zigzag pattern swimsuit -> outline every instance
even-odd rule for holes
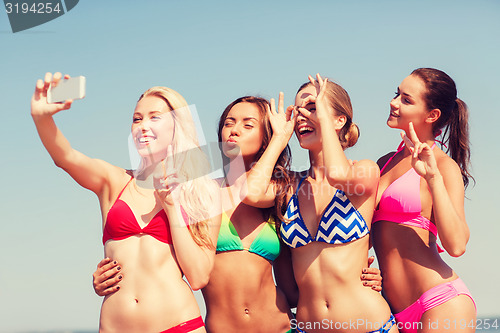
[[[344,192],[338,189],[330,202],[326,208],[320,221],[315,237],[310,234],[300,213],[298,197],[297,193],[305,177],[300,180],[296,191],[289,200],[285,216],[290,222],[281,224],[280,231],[283,241],[291,248],[297,248],[308,244],[314,241],[332,244],[341,244],[350,242],[362,238],[370,232],[365,221],[359,212],[352,204],[347,197]]]

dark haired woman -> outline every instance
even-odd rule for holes
[[[395,314],[401,332],[473,332],[476,318],[475,304],[465,285],[439,255],[442,251],[436,242],[438,234],[444,248],[453,258],[463,254],[469,238],[469,231],[464,214],[464,189],[470,180],[469,165],[468,111],[465,103],[458,98],[455,83],[445,72],[431,68],[421,68],[415,70],[403,80],[390,104],[390,113],[387,123],[390,128],[402,129],[403,141],[396,153],[390,153],[381,158],[378,163],[381,169],[381,175],[377,198],[377,209],[374,214],[373,242],[384,278],[384,295]],[[435,145],[436,137],[446,128],[449,156]]]

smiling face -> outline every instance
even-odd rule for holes
[[[141,157],[151,159],[155,161],[162,161],[166,156],[167,148],[172,142],[174,131],[174,120],[169,107],[162,98],[154,96],[147,96],[139,100],[134,111],[132,127],[132,134],[136,148]]]
[[[264,135],[264,128],[262,122],[261,112],[257,105],[246,102],[241,102],[232,107],[224,120],[220,135],[222,142],[222,148],[224,155],[231,159],[235,158],[240,152],[244,159],[248,161],[252,161],[256,159],[256,155],[260,150],[262,146]]]
[[[390,127],[400,129],[407,131],[409,127],[409,122],[413,123],[415,127],[420,127],[425,122],[428,117],[429,111],[424,99],[424,95],[426,91],[426,87],[424,81],[416,75],[410,75],[404,79],[397,89],[396,95],[390,103],[390,114],[386,124]]]
[[[295,133],[302,148],[306,149],[310,149],[314,143],[318,143],[320,138],[313,123],[299,112],[297,117],[297,121],[295,129]],[[302,106],[303,102],[307,97],[312,96],[317,97],[316,88],[312,85],[308,85],[300,90],[297,94],[295,98],[295,106],[298,107],[303,107],[311,112],[315,112],[316,108],[315,103],[309,103],[304,106]]]
[[[327,110],[333,123],[333,127],[337,133],[342,149],[354,146],[358,140],[359,134],[359,128],[352,122],[353,112],[351,101],[347,92],[343,87],[336,83],[328,80],[324,92],[324,106]],[[318,125],[317,118],[314,114],[316,111],[316,104],[308,101],[307,105],[303,105],[307,98],[314,100],[317,98],[317,89],[312,83],[308,82],[300,87],[295,99],[295,104],[296,108],[304,108],[311,112],[310,119],[301,114],[300,109],[298,113],[295,132],[302,148],[312,150],[322,150],[321,138],[317,130]]]

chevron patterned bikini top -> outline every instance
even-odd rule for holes
[[[282,223],[280,229],[281,236],[285,244],[292,248],[297,248],[308,244],[314,241],[332,244],[341,244],[351,242],[363,237],[369,233],[367,225],[361,214],[352,204],[347,197],[344,192],[338,189],[323,213],[314,239],[309,232],[301,215],[299,210],[298,191],[305,177],[300,180],[296,191],[289,200],[285,217],[291,221],[288,223]]]

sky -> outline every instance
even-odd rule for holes
[[[296,90],[312,74],[319,72],[342,85],[350,94],[354,109],[354,120],[360,127],[361,136],[356,146],[346,151],[349,159],[375,159],[398,147],[399,132],[386,127],[390,101],[399,83],[417,67],[436,67],[446,72],[456,81],[459,97],[469,105],[470,113],[472,171],[477,183],[467,189],[465,208],[471,234],[466,253],[457,259],[443,253],[444,259],[466,283],[477,303],[479,317],[500,316],[499,265],[494,263],[500,253],[500,219],[494,212],[499,200],[500,181],[496,174],[500,156],[495,136],[500,119],[498,96],[500,69],[500,0],[319,1],[307,3],[303,1],[151,1],[110,0],[106,1],[81,1],[69,12],[54,20],[23,32],[12,33],[5,11],[0,11],[0,108],[5,127],[0,133],[2,183],[0,196],[0,333],[58,330],[97,330],[101,298],[94,294],[91,275],[103,256],[101,218],[96,195],[78,186],[64,171],[55,166],[40,142],[30,115],[30,100],[36,80],[48,72],[59,71],[73,76],[84,75],[87,80],[87,97],[74,103],[72,108],[55,115],[55,122],[76,150],[124,168],[131,168],[127,141],[135,103],[142,92],[155,85],[171,87],[196,106],[207,142],[215,142],[217,121],[225,106],[240,96],[255,94],[269,99],[284,91],[286,105],[292,104]],[[307,155],[292,138],[294,169],[303,169],[308,166]]]

